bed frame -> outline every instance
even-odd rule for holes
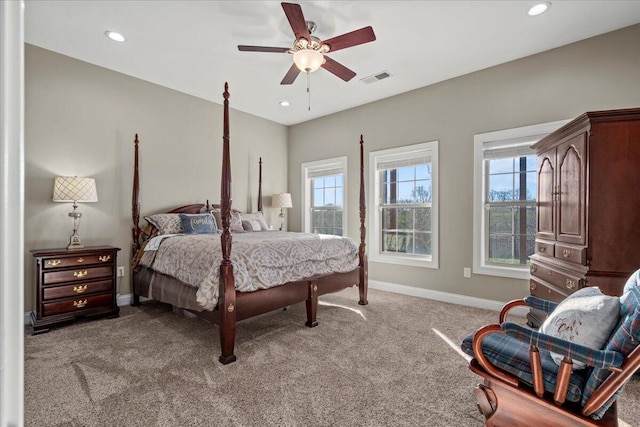
[[[218,325],[220,331],[221,353],[218,360],[225,365],[236,360],[234,352],[236,322],[241,320],[301,302],[306,302],[306,326],[313,327],[318,325],[316,318],[318,302],[318,296],[338,291],[359,284],[359,305],[367,305],[368,275],[365,239],[366,233],[365,222],[364,151],[362,134],[360,138],[360,227],[359,266],[351,272],[312,277],[301,281],[289,282],[272,288],[250,292],[236,292],[233,274],[233,265],[230,258],[232,246],[232,236],[230,232],[231,194],[230,142],[229,133],[229,100],[228,83],[224,85],[223,150],[221,186],[221,200],[220,204],[222,223],[221,241],[223,260],[220,266],[221,277],[218,304],[215,310],[201,312],[188,310],[196,315]],[[132,257],[141,247],[140,239],[142,231],[139,225],[140,210],[139,195],[139,168],[138,135],[136,134],[134,142],[135,149],[132,206],[132,238]],[[132,286],[133,296],[133,305],[139,305],[141,279],[134,269]],[[174,209],[170,213],[199,213],[204,204],[191,204]],[[262,212],[262,161],[260,157],[259,171],[258,210]]]

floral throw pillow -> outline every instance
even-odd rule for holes
[[[603,348],[619,320],[620,312],[620,298],[605,295],[596,287],[587,287],[577,291],[561,302],[539,328],[542,333],[597,350]],[[573,370],[585,368],[585,363],[573,359]],[[564,355],[551,353],[554,362],[559,365]]]
[[[159,234],[179,234],[183,232],[183,231],[179,214],[173,213],[168,213],[164,214],[155,214],[144,217],[151,225],[155,226],[158,230]]]

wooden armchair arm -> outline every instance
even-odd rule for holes
[[[502,308],[500,312],[499,319],[499,323],[501,324],[505,321],[509,311],[514,308],[520,306],[528,306],[527,302],[523,299],[516,299],[518,300],[513,300],[506,303]]]
[[[474,334],[472,346],[475,357],[479,364],[491,375],[515,387],[518,387],[518,379],[514,376],[500,370],[492,365],[488,360],[482,351],[482,340],[488,335],[494,333],[504,333],[499,324],[489,324],[491,325],[486,325],[481,328]]]
[[[597,389],[586,402],[582,411],[583,415],[588,416],[592,414],[611,398],[616,392],[640,367],[640,346],[638,346],[627,357],[622,365],[621,370],[612,372],[609,376]]]

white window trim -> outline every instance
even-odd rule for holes
[[[370,243],[369,260],[373,262],[389,263],[435,269],[439,269],[439,228],[438,163],[438,140],[369,153],[369,187],[371,191],[368,204],[369,212],[369,235]],[[430,152],[432,168],[432,253],[430,261],[425,256],[415,255],[398,255],[387,253],[381,253],[380,212],[380,176],[377,172],[378,158],[425,150]]]
[[[347,188],[348,178],[347,174],[348,164],[348,156],[339,157],[302,163],[301,168],[302,183],[301,183],[303,204],[301,208],[302,210],[301,215],[303,228],[304,232],[311,233],[311,217],[310,213],[311,205],[311,192],[309,174],[311,172],[327,169],[341,169],[343,174],[342,228],[343,232],[343,236],[347,236]]]
[[[486,231],[484,226],[486,211],[484,207],[485,193],[485,165],[483,153],[483,146],[488,143],[501,143],[505,144],[521,142],[525,139],[531,138],[531,145],[570,121],[568,120],[558,121],[474,135],[474,172],[473,176],[474,182],[473,187],[474,191],[473,214],[473,273],[519,279],[530,279],[530,273],[527,266],[500,266],[486,263],[485,243]]]

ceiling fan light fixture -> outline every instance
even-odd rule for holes
[[[293,60],[297,67],[302,71],[310,73],[315,71],[319,69],[325,61],[324,56],[319,52],[315,50],[309,49],[302,49],[297,51],[293,55]]]

